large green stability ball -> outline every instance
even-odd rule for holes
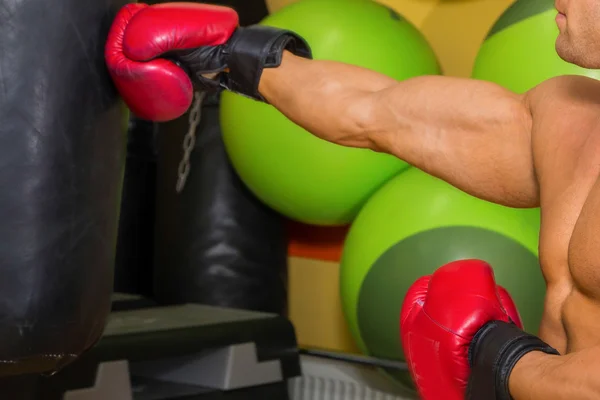
[[[407,290],[419,277],[430,274],[446,263],[461,259],[477,258],[489,262],[494,269],[497,281],[511,293],[518,307],[527,331],[536,333],[541,319],[546,284],[541,273],[537,254],[540,218],[539,209],[520,209],[508,208],[475,198],[434,177],[414,168],[410,168],[392,179],[376,192],[359,213],[352,225],[345,243],[341,262],[340,285],[343,309],[351,332],[359,347],[367,354],[379,357],[402,360],[403,356],[400,339],[399,324],[400,310]],[[411,385],[409,374],[395,373],[393,377],[407,385]]]
[[[232,93],[223,93],[221,107],[221,121],[224,140],[232,163],[240,177],[256,196],[272,208],[295,220],[316,225],[340,225],[350,222],[364,203],[376,189],[400,171],[407,168],[407,164],[393,156],[364,149],[348,148],[329,143],[310,134],[289,120],[273,107]],[[426,74],[440,74],[437,60],[431,48],[422,35],[413,25],[391,10],[370,0],[302,0],[285,7],[267,18],[260,24],[293,30],[309,41],[315,59],[335,60],[368,68],[399,80]],[[301,91],[306,82],[297,81],[295,90]]]
[[[523,93],[550,78],[563,75],[581,75],[596,78],[600,77],[600,71],[585,69],[563,61],[556,52],[555,44],[559,31],[555,21],[557,13],[554,7],[554,0],[518,0],[506,10],[491,29],[477,56],[472,74],[473,78],[494,82],[508,89],[518,93]]]

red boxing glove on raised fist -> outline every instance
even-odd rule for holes
[[[195,3],[165,3],[151,6],[138,3],[126,5],[119,11],[110,30],[105,50],[105,59],[112,78],[119,92],[132,112],[140,118],[155,121],[167,121],[178,117],[185,113],[192,103],[194,90],[213,90],[224,88],[258,100],[264,100],[258,92],[258,85],[263,68],[276,67],[280,64],[283,51],[287,50],[307,58],[311,56],[310,49],[303,39],[291,32],[271,27],[255,26],[244,28],[238,27],[238,14],[232,9],[227,7]],[[216,73],[217,79],[206,77]]]
[[[174,119],[187,111],[193,100],[193,84],[186,71],[170,60],[158,57],[173,50],[221,45],[227,42],[238,26],[238,15],[232,8],[192,3],[167,3],[151,6],[139,3],[126,5],[119,11],[110,30],[105,52],[105,56],[109,71],[118,90],[133,113],[143,119],[159,121]]]
[[[410,371],[422,400],[463,400],[470,373],[469,356],[470,345],[474,337],[485,324],[491,321],[515,322],[522,329],[521,321],[516,308],[507,291],[496,284],[492,269],[487,263],[477,260],[463,260],[448,264],[438,269],[433,275],[422,277],[413,284],[406,295],[401,312],[401,328],[402,344]]]

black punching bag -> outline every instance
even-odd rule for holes
[[[0,9],[0,353],[0,377],[16,374],[53,372],[63,367],[96,343],[104,328],[110,305],[125,147],[126,114],[105,67],[103,50],[112,18],[125,2],[114,0],[3,0]]]
[[[127,143],[127,154],[120,215],[116,262],[115,267],[114,290],[117,292],[141,295],[147,297],[152,297],[153,250],[155,212],[156,172],[156,124],[149,121],[142,120],[132,115],[130,120]]]
[[[229,7],[235,9],[239,17],[239,22],[241,26],[251,25],[257,23],[268,15],[268,9],[265,0],[213,0],[205,2],[201,2]],[[160,0],[151,0],[143,2],[147,4],[154,4],[165,3],[168,1]]]
[[[201,115],[201,120],[196,132],[195,146],[190,155],[189,174],[181,193],[176,192],[178,168],[183,156],[182,144],[189,125],[186,117],[159,126],[159,140],[155,281],[154,291],[157,300],[162,303],[194,302],[204,304],[285,314],[286,304],[286,288],[287,244],[283,218],[256,199],[240,180],[230,164],[221,136],[218,97],[205,100]]]
[[[244,26],[258,23],[269,14],[265,0],[215,0],[208,3],[211,3],[229,7],[235,9],[239,16],[240,25]]]

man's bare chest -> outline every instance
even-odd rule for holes
[[[563,352],[596,344],[600,337],[596,334],[600,328],[600,184],[597,171],[591,174],[592,164],[586,172],[565,175],[558,173],[553,184],[541,189],[544,193],[541,206],[540,256],[542,271],[547,283],[544,319],[542,326],[543,333]],[[599,321],[591,325],[592,321]]]
[[[569,284],[600,298],[600,149],[597,162],[581,163],[574,166],[571,173],[559,172],[551,176],[553,183],[540,186],[542,193],[541,208],[540,258],[544,275],[549,284],[556,283]]]
[[[552,106],[534,115],[533,132],[533,156],[540,193],[541,219],[540,244],[540,259],[544,275],[549,285],[556,284],[587,287],[593,285],[592,281],[597,281],[598,295],[600,299],[600,224],[600,132],[599,127],[600,105],[585,103],[574,107],[570,103],[555,101]]]
[[[590,184],[582,180],[580,185],[581,199],[585,198],[576,219],[568,245],[568,259],[569,271],[574,287],[585,295],[600,301],[600,182],[597,177],[586,194],[585,190]],[[575,213],[580,204],[576,196],[571,213]]]
[[[600,338],[600,254],[600,168],[600,83],[587,79],[564,78],[532,108],[533,123],[532,142],[533,158],[539,185],[541,213],[540,248],[539,253],[542,271],[547,283],[544,317],[540,331],[541,336],[550,341],[562,352],[594,345]]]

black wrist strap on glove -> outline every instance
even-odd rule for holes
[[[265,68],[274,68],[280,66],[284,51],[288,51],[298,56],[306,58],[312,58],[311,50],[307,42],[297,34],[287,30],[266,26],[254,25],[246,28],[238,28],[226,44],[219,46],[208,46],[190,50],[170,52],[166,57],[171,58],[187,71],[197,87],[202,90],[214,90],[220,87],[257,100],[265,102],[258,90],[260,78]],[[220,73],[219,78],[215,80],[204,76],[213,73]]]
[[[228,60],[229,73],[224,75],[222,83],[225,88],[238,93],[258,100],[265,101],[258,91],[258,86],[264,68],[275,68],[281,65],[284,50],[308,59],[312,57],[310,47],[303,38],[290,31],[264,26],[255,25],[245,28],[240,28],[228,42],[228,50],[230,54]]]
[[[469,350],[469,361],[471,368],[471,372],[466,392],[466,400],[511,400],[508,385],[508,380],[514,366],[524,355],[532,351],[541,351],[549,354],[560,355],[557,351],[537,337],[521,330],[515,324],[498,321],[491,321],[482,327],[472,340]]]

